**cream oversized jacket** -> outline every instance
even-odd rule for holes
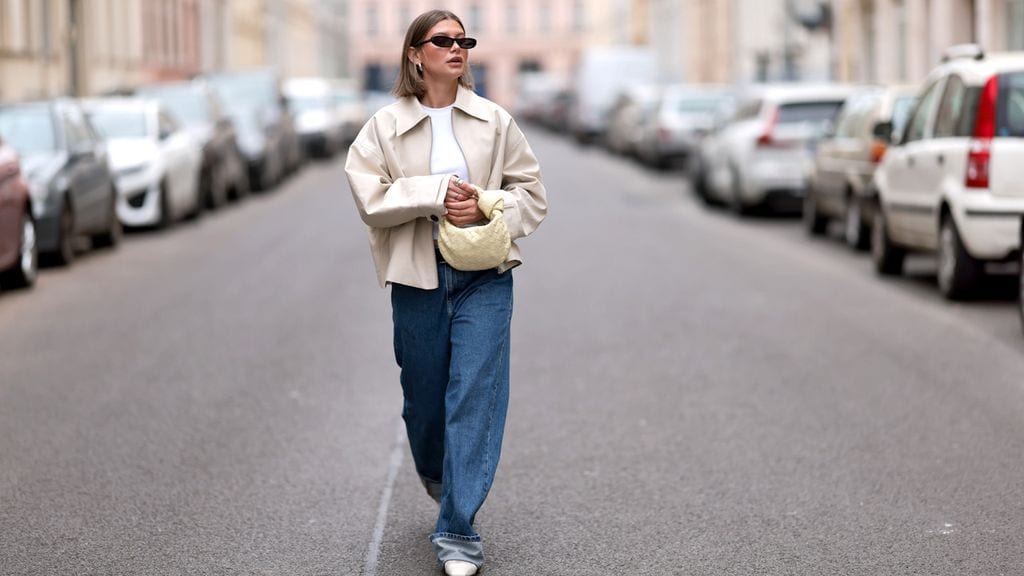
[[[429,118],[415,98],[406,97],[378,111],[361,130],[349,150],[346,163],[346,174],[361,218],[369,228],[370,244],[378,278],[382,287],[392,282],[424,289],[435,289],[438,285],[432,225],[445,217],[444,203],[449,175],[430,175],[432,132]],[[504,109],[460,86],[452,115],[454,135],[465,157],[471,183],[483,189],[500,191],[504,201],[504,216],[512,241],[507,261],[498,268],[502,273],[521,263],[521,253],[515,241],[532,233],[540,224],[547,212],[546,192],[541,180],[538,162],[518,126]]]

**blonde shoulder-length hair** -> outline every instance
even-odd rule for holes
[[[420,41],[425,40],[424,36],[438,23],[447,20],[451,20],[459,24],[465,33],[465,27],[460,19],[452,12],[445,10],[431,10],[420,15],[411,23],[406,33],[402,49],[399,73],[392,91],[393,95],[399,98],[410,96],[421,97],[426,93],[426,86],[422,79],[422,75],[408,56],[408,50]],[[459,84],[471,90],[475,87],[470,67],[467,65],[465,72],[459,79]]]

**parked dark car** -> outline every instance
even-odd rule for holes
[[[804,200],[804,221],[807,231],[812,235],[824,234],[830,219],[843,222],[845,240],[850,247],[857,250],[866,250],[870,244],[870,229],[873,218],[872,207],[876,205],[873,183],[874,174],[886,151],[888,143],[874,135],[874,127],[880,122],[887,123],[897,132],[901,132],[915,102],[917,88],[913,86],[865,87],[851,95],[845,102],[816,148],[814,167],[808,182],[808,190]]]
[[[50,100],[0,106],[0,134],[20,154],[22,169],[29,186],[36,226],[36,240],[40,255],[51,257],[57,264],[66,265],[74,259],[74,238],[83,235],[92,236],[93,246],[114,246],[120,241],[122,230],[116,211],[117,192],[108,164],[106,148],[76,101],[68,99]]]
[[[35,226],[27,184],[21,173],[19,158],[15,150],[0,140],[0,287],[5,289],[29,287],[33,285],[36,279],[38,259]]]
[[[295,129],[293,116],[288,109],[277,75],[268,70],[213,74],[206,78],[218,94],[235,123],[239,146],[248,163],[250,182],[255,188],[268,189],[277,184],[284,176],[297,168],[304,159],[300,141]]]
[[[139,95],[159,100],[185,127],[202,149],[202,162],[200,176],[200,189],[205,208],[216,208],[225,204],[229,198],[241,198],[249,193],[249,181],[245,158],[239,148],[236,128],[217,95],[209,85],[200,81],[143,86],[138,91]]]

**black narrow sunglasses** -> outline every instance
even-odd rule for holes
[[[451,48],[453,44],[457,43],[460,48],[465,49],[470,49],[476,46],[477,42],[475,38],[466,37],[456,38],[440,35],[436,35],[428,39],[415,44],[414,47],[419,47],[429,42],[441,48]]]

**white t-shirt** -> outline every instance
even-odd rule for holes
[[[453,104],[443,108],[431,108],[420,104],[430,118],[432,131],[432,142],[430,160],[430,166],[431,174],[453,174],[464,180],[469,180],[468,168],[464,155],[455,138],[453,130],[452,119]],[[434,227],[434,237],[437,238],[437,223]]]
[[[469,177],[465,158],[454,136],[452,121],[453,105],[442,108],[431,108],[421,105],[424,111],[430,116],[432,131],[432,140],[430,168],[432,174],[454,174],[467,181]]]

